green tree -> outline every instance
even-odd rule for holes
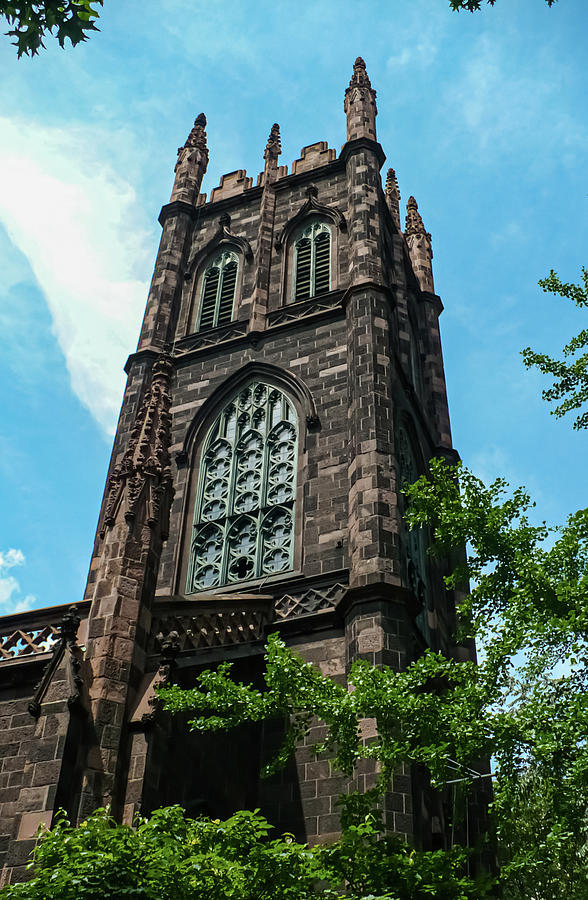
[[[341,840],[327,847],[309,847],[286,836],[270,839],[271,827],[258,811],[240,811],[226,821],[187,818],[179,806],[154,811],[150,819],[137,819],[134,828],[118,825],[104,809],[98,810],[76,829],[62,816],[50,831],[42,833],[33,856],[34,876],[29,882],[6,887],[0,894],[6,900],[112,900],[122,897],[175,900],[332,900],[428,900],[432,895],[442,900],[471,900],[484,896],[462,872],[464,868],[464,853],[459,850],[424,854],[413,851],[392,835],[382,835],[373,817],[367,816],[358,824],[348,826]]]
[[[95,7],[103,5],[103,0],[0,0],[0,15],[7,19],[10,28],[6,35],[13,37],[19,59],[23,55],[36,55],[40,49],[45,47],[43,40],[48,35],[54,35],[62,48],[68,39],[73,46],[88,39],[88,32],[97,31],[95,23],[100,14]]]
[[[465,10],[473,12],[478,11],[481,9],[485,2],[493,7],[497,0],[449,0],[451,9],[456,11]],[[553,6],[558,0],[545,0],[545,1],[549,7]]]
[[[377,760],[381,769],[380,781],[371,798],[387,788],[391,774],[402,764],[416,764],[428,770],[432,783],[440,787],[461,777],[466,791],[478,760],[493,757],[495,768],[493,813],[502,865],[500,881],[505,897],[547,900],[588,897],[588,871],[586,866],[588,791],[588,659],[586,641],[588,630],[588,510],[576,512],[561,529],[531,524],[531,499],[522,488],[509,493],[501,478],[487,487],[467,470],[432,461],[430,476],[406,488],[410,501],[408,517],[412,526],[427,524],[433,535],[432,554],[460,560],[446,580],[447,588],[464,591],[458,614],[460,639],[477,638],[482,645],[482,662],[477,665],[426,652],[402,673],[356,661],[348,678],[353,691],[334,683],[286,649],[275,635],[268,643],[265,691],[231,681],[229,664],[201,675],[193,691],[169,688],[162,694],[169,709],[194,711],[191,727],[202,730],[230,728],[239,722],[280,718],[290,723],[283,746],[270,768],[283,764],[316,717],[327,725],[327,737],[316,750],[333,754],[333,765],[349,775],[362,758]],[[360,722],[367,717],[377,721],[377,738],[366,744],[361,739]],[[342,798],[344,811],[359,798]],[[472,593],[464,593],[469,580]]]
[[[351,791],[341,797],[342,838],[326,847],[309,848],[287,836],[271,839],[268,823],[256,812],[240,812],[225,822],[186,819],[179,807],[157,811],[149,821],[140,820],[135,830],[114,825],[103,810],[75,829],[62,820],[40,839],[34,858],[35,876],[28,884],[5,888],[5,898],[136,897],[247,899],[279,896],[295,900],[316,897],[380,898],[384,900],[463,900],[499,895],[507,900],[584,900],[588,895],[588,745],[588,652],[588,510],[578,511],[559,529],[531,523],[532,504],[525,490],[510,491],[500,478],[488,487],[466,470],[432,460],[431,475],[405,488],[410,501],[408,519],[413,528],[426,523],[433,537],[430,553],[458,562],[446,579],[447,588],[463,592],[458,611],[460,640],[478,639],[483,646],[480,665],[427,651],[401,672],[356,661],[348,678],[353,691],[331,680],[287,648],[276,634],[268,639],[264,690],[232,680],[230,663],[200,674],[193,690],[168,687],[160,693],[168,711],[191,711],[191,728],[203,731],[229,729],[241,723],[277,719],[285,723],[284,743],[266,768],[269,773],[283,766],[317,718],[326,724],[326,736],[314,752],[327,755],[334,767],[350,776],[362,760],[371,760],[380,778],[366,796]],[[429,773],[431,785],[447,792],[458,779],[463,797],[477,786],[478,761],[492,756],[495,770],[492,811],[501,865],[499,877],[468,875],[468,849],[460,847],[432,852],[415,849],[381,831],[377,813],[378,802],[399,765],[415,765]],[[360,725],[367,718],[376,722],[376,737],[365,743]]]
[[[549,402],[557,401],[558,405],[552,410],[552,414],[560,417],[571,411],[580,409],[588,400],[588,329],[584,329],[564,346],[562,351],[564,359],[559,361],[547,355],[538,353],[527,347],[522,352],[524,362],[527,367],[537,367],[542,374],[550,375],[555,378],[554,385],[542,392],[543,399]],[[544,291],[570,300],[579,308],[588,308],[588,269],[582,268],[582,284],[562,282],[557,274],[552,270],[547,278],[540,280],[539,284]],[[588,410],[578,415],[574,423],[574,429],[588,428]]]

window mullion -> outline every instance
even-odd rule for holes
[[[224,273],[225,269],[222,263],[219,267],[219,277],[217,285],[217,290],[216,294],[213,327],[217,327],[220,310],[220,300],[222,293],[222,286],[224,278]]]
[[[315,297],[315,278],[316,256],[315,244],[316,238],[316,233],[314,227],[311,236],[311,256],[310,279],[310,291],[309,298]]]
[[[271,390],[268,389],[265,402],[265,416],[266,426],[264,442],[259,500],[257,536],[256,561],[256,572],[260,577],[263,572],[263,540],[262,525],[265,515],[267,503],[269,460],[269,441],[268,439],[271,428],[270,416],[271,414],[271,404],[270,402]]]

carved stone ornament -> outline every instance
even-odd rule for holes
[[[426,231],[422,218],[418,210],[418,203],[412,195],[407,202],[407,209],[405,229],[405,237],[416,236],[422,236],[426,237],[428,241],[431,241],[431,234]]]
[[[148,725],[152,723],[161,707],[161,701],[155,689],[159,687],[164,687],[170,684],[173,670],[175,666],[175,660],[181,648],[179,634],[175,629],[166,634],[158,633],[157,638],[161,653],[157,674],[153,684],[153,691],[148,701],[150,711],[141,717],[142,725]]]
[[[238,248],[247,262],[253,261],[253,252],[250,244],[248,240],[233,233],[230,229],[231,220],[229,214],[225,213],[220,216],[218,228],[216,232],[209,242],[191,255],[184,274],[184,279],[188,280],[202,261],[206,259],[221,245],[228,245]]]
[[[280,128],[278,123],[274,123],[272,126],[264,154],[264,159],[277,159],[282,152],[281,143]]]
[[[395,170],[389,167],[387,174],[385,188],[385,192],[391,212],[398,230],[401,231],[400,216],[400,201],[401,197]]]
[[[170,388],[172,369],[172,361],[169,355],[163,354],[154,362],[151,384],[137,413],[128,448],[121,461],[113,470],[108,483],[109,492],[100,534],[103,538],[107,528],[113,525],[122,511],[127,522],[132,522],[144,505],[147,523],[151,526],[160,525],[164,540],[167,535],[169,512],[173,490],[169,451],[171,441]]]
[[[81,662],[77,645],[77,633],[80,623],[76,607],[72,605],[59,624],[59,638],[54,646],[52,656],[48,664],[28,706],[28,711],[33,718],[37,719],[41,713],[41,704],[51,682],[64,657],[67,656],[66,679],[70,693],[67,702],[69,709],[84,712],[82,705],[82,693],[83,681],[80,674]]]
[[[321,204],[317,199],[318,191],[315,185],[309,185],[306,190],[307,200],[293,217],[282,229],[275,242],[275,246],[278,251],[282,250],[286,244],[291,233],[312,213],[318,214],[323,216],[333,223],[344,233],[347,229],[347,223],[345,217],[337,208]]]
[[[372,88],[363,58],[357,57],[353,69],[353,73],[348,87],[345,92],[345,105],[358,99],[363,100],[369,100],[375,107],[376,95],[376,90]]]

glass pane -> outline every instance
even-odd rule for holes
[[[293,407],[278,388],[254,381],[239,392],[219,414],[208,435],[210,443],[203,456],[194,520],[196,538],[192,545],[188,591],[197,591],[287,570],[291,566],[296,478],[297,417]]]
[[[295,249],[295,289],[294,296],[295,302],[309,298],[311,294],[311,243],[309,239],[305,238],[297,242]]]

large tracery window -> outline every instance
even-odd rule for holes
[[[202,454],[192,536],[187,589],[188,593],[279,573],[292,568],[298,425],[294,407],[281,391],[267,384],[255,381],[241,390],[222,411],[209,432]]]
[[[300,301],[330,292],[331,279],[331,230],[324,222],[313,221],[306,225],[295,242],[294,249],[293,271],[294,275],[293,288],[293,301]]]
[[[198,331],[225,324],[232,320],[237,281],[238,267],[238,259],[237,254],[231,251],[224,251],[212,260],[204,271],[201,284],[200,299],[196,327]]]

